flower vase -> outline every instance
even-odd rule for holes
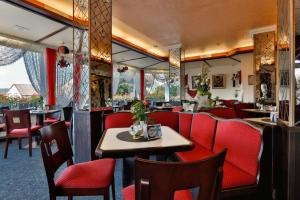
[[[198,95],[198,108],[207,107],[208,105],[208,95],[202,95],[204,96]]]
[[[143,136],[145,138],[146,138],[148,134],[147,133],[147,123],[144,121],[140,121],[140,125],[142,129],[143,133],[140,135]]]

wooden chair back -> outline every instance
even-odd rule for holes
[[[213,156],[203,160],[191,162],[185,162],[181,163],[175,162],[162,162],[145,160],[137,158],[135,162],[135,192],[136,200],[155,200],[160,199],[169,200],[173,200],[175,191],[195,188],[199,188],[198,200],[213,200],[218,199],[221,191],[221,186],[223,175],[223,166],[226,153],[225,149]]]
[[[46,120],[48,118],[54,118],[60,120],[61,118],[61,112],[56,112],[54,113],[46,114],[45,116]],[[45,105],[46,108],[50,110],[61,109],[61,107],[54,105]]]
[[[41,135],[41,145],[40,145],[42,156],[49,186],[50,187],[55,187],[54,180],[55,173],[60,166],[66,162],[67,162],[68,166],[73,164],[72,158],[73,154],[71,146],[68,135],[67,127],[63,121],[61,121],[44,127],[40,129]],[[57,145],[55,146],[52,145]]]
[[[73,112],[73,107],[63,107],[64,120],[67,121],[71,121]]]
[[[30,112],[31,111],[27,109],[25,110],[4,110],[5,118],[5,122],[7,130],[8,135],[10,131],[14,129],[22,129],[26,128],[30,129],[31,127]]]

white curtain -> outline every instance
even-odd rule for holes
[[[15,48],[8,47],[6,46],[0,45],[0,66],[8,65],[13,63],[22,57],[24,53],[24,50]]]
[[[114,95],[116,94],[118,89],[120,78],[120,74],[117,70],[119,66],[118,64],[113,64],[113,79],[112,83],[113,81],[112,87],[113,85],[112,91],[113,89],[112,94]]]
[[[56,100],[57,104],[62,106],[63,107],[70,105],[73,99],[73,64],[70,64],[70,66],[62,68],[58,67],[57,66],[56,73]]]
[[[46,73],[45,58],[44,53],[40,52],[26,51],[23,56],[26,69],[29,79],[34,89],[35,89],[37,93],[41,95],[44,99],[45,100],[47,96],[47,91],[46,86],[47,84]]]

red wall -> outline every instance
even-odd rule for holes
[[[56,101],[55,93],[56,79],[56,50],[54,49],[46,48],[46,66],[48,85],[48,104],[51,105],[55,105]]]

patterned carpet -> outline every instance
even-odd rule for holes
[[[41,156],[40,148],[33,148],[33,156],[29,157],[28,153],[28,149],[24,149],[20,150],[18,148],[17,141],[13,141],[13,143],[9,147],[8,156],[7,160],[3,158],[4,150],[4,142],[0,142],[0,199],[3,200],[49,200],[49,195],[47,181]],[[121,200],[121,176],[122,165],[120,160],[118,160],[115,175],[116,184],[117,200]],[[75,197],[74,200],[90,200],[95,199],[100,200],[103,198],[98,196],[96,197]],[[26,146],[26,141],[24,139],[23,146]],[[65,197],[60,197],[59,199],[68,199]]]

